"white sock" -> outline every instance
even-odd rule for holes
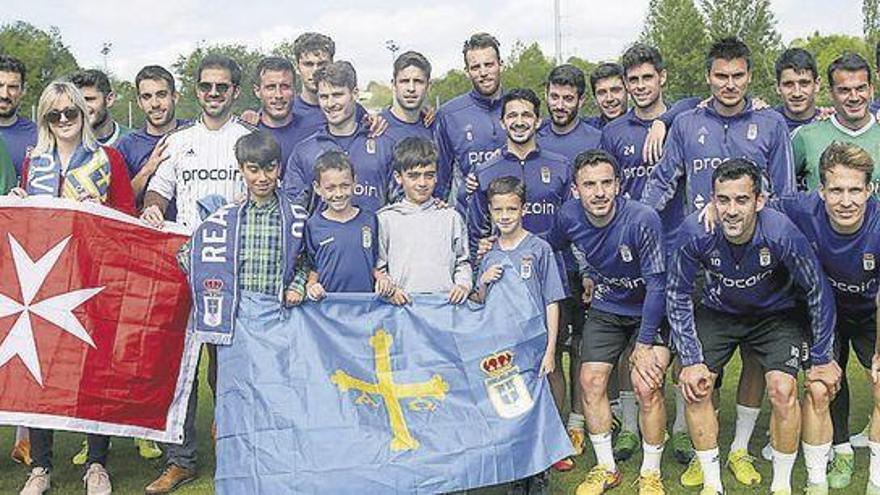
[[[723,486],[721,482],[719,455],[719,450],[717,447],[710,450],[702,451],[696,450],[695,454],[699,461],[703,472],[704,486],[714,487],[716,492],[723,493]]]
[[[623,430],[633,432],[638,434],[638,408],[636,400],[635,393],[631,391],[620,391],[620,400],[623,418]]]
[[[833,450],[835,454],[848,455],[854,455],[854,451],[852,446],[850,442],[846,442],[841,444],[835,445],[833,446]]]
[[[827,479],[827,473],[828,453],[831,447],[831,443],[820,445],[812,445],[802,442],[802,448],[804,453],[805,461],[808,477],[808,483],[813,484],[825,484]]]
[[[29,440],[29,432],[28,428],[20,426],[16,426],[16,442],[19,442],[23,440]]]
[[[688,427],[685,414],[685,401],[680,388],[681,387],[674,387],[675,393],[674,392],[675,400],[675,417],[672,429],[674,433],[683,432],[688,433]]]
[[[664,444],[662,443],[656,446],[643,442],[643,459],[640,471],[640,475],[644,475],[653,472],[660,473],[661,458],[664,450]]]
[[[773,479],[770,488],[771,492],[782,490],[791,491],[791,474],[797,456],[797,452],[788,454],[779,452],[774,449],[772,462],[773,468]]]
[[[760,413],[760,408],[754,408],[736,404],[735,435],[729,451],[734,452],[738,450],[748,450],[748,445]]]
[[[608,471],[613,472],[617,471],[616,465],[613,454],[612,441],[612,437],[611,432],[595,435],[590,433],[589,437],[595,452],[597,460],[597,464],[605,467]]]
[[[868,444],[870,451],[869,480],[874,486],[880,486],[880,443],[871,441],[869,440]]]
[[[583,415],[572,412],[568,417],[567,429],[577,429],[583,431],[585,427],[585,419]]]

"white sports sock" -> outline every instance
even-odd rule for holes
[[[661,460],[664,449],[664,444],[656,445],[650,445],[647,443],[643,442],[643,459],[640,471],[640,475],[644,475],[653,472],[660,473]]]
[[[854,451],[851,443],[848,440],[847,442],[836,445],[833,446],[833,450],[835,454],[850,455],[854,455]]]
[[[16,428],[16,442],[19,442],[23,440],[29,440],[29,431],[26,427],[18,426]]]
[[[754,408],[737,404],[736,408],[735,435],[729,451],[734,452],[738,450],[748,450],[748,445],[760,413],[760,408]]]
[[[694,451],[700,463],[703,472],[704,486],[714,487],[717,493],[723,493],[723,486],[721,482],[719,455],[719,450],[717,447],[711,450],[701,451]]]
[[[620,391],[620,399],[623,418],[622,417],[623,430],[633,432],[638,434],[638,406],[636,400],[635,393],[631,391]]]
[[[774,448],[772,461],[773,467],[773,479],[770,488],[771,492],[783,490],[791,491],[791,473],[797,456],[797,452],[787,454],[778,452]]]
[[[871,441],[869,439],[868,445],[870,452],[869,478],[871,483],[876,486],[880,486],[880,443]]]
[[[827,473],[828,453],[831,448],[831,443],[820,445],[812,445],[802,442],[802,448],[804,453],[805,461],[808,477],[809,484],[825,484],[827,479]]]
[[[590,433],[589,437],[594,449],[597,459],[597,464],[604,466],[609,472],[616,472],[617,469],[613,454],[611,431],[607,433],[595,435]]]
[[[568,417],[567,428],[570,429],[578,429],[583,431],[585,427],[585,418],[583,415],[571,412]]]
[[[675,417],[672,429],[674,433],[683,432],[688,433],[688,427],[685,414],[685,405],[686,403],[680,388],[681,387],[674,387],[675,393]]]

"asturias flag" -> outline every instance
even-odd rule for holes
[[[162,232],[144,227],[138,220],[100,205],[53,198],[27,198],[0,197],[0,391],[0,423],[146,438],[180,443],[187,400],[196,369],[197,345],[185,330],[190,306],[187,282],[177,265],[174,254],[187,237],[170,231]]]
[[[332,294],[323,301],[284,311],[272,297],[243,293],[231,346],[218,346],[217,443],[216,491],[221,494],[316,493],[441,493],[506,482],[538,473],[558,460],[572,454],[571,445],[554,406],[546,380],[537,376],[547,339],[542,315],[511,267],[493,288],[485,307],[448,305],[444,295],[416,295],[414,304],[398,308],[367,294]]]

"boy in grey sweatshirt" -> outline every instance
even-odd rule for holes
[[[410,137],[401,141],[394,149],[394,179],[403,192],[405,198],[378,211],[379,241],[377,292],[386,296],[394,304],[405,304],[411,301],[410,293],[448,293],[449,302],[455,304],[463,303],[472,288],[472,271],[469,261],[467,230],[462,217],[452,208],[445,207],[433,194],[437,181],[437,150],[432,142],[423,138]]]

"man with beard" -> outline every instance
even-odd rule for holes
[[[388,123],[388,134],[396,143],[407,137],[418,137],[433,140],[434,127],[433,123],[426,125],[423,116],[427,95],[430,89],[431,65],[423,54],[413,51],[407,51],[397,57],[394,63],[392,85],[393,98],[391,107],[382,111],[381,115]]]
[[[232,113],[232,106],[240,94],[241,68],[235,61],[223,55],[209,54],[201,61],[195,75],[197,96],[202,113],[198,120],[177,130],[166,138],[168,159],[161,164],[149,184],[144,199],[144,209],[141,219],[157,228],[162,226],[169,203],[176,198],[178,210],[177,221],[193,231],[200,223],[197,200],[212,194],[222,195],[229,203],[244,192],[244,185],[235,152],[235,144],[241,136],[251,133],[254,129],[235,118]],[[181,485],[195,479],[197,457],[195,431],[195,415],[198,396],[198,380],[194,380],[184,426],[184,437],[182,445],[166,444],[166,468],[160,477],[145,488],[147,494],[169,493]],[[215,377],[209,364],[209,383],[213,383]]]
[[[621,116],[627,111],[627,93],[625,88],[623,67],[616,63],[601,63],[590,75],[590,86],[600,114],[585,119],[586,123],[601,131],[608,123]]]
[[[7,55],[0,55],[0,136],[5,142],[12,159],[17,175],[20,175],[22,165],[27,154],[37,142],[37,128],[34,122],[18,114],[21,101],[26,92],[26,67],[19,59]]]
[[[135,130],[121,138],[116,147],[125,159],[132,182],[132,188],[135,194],[138,208],[142,206],[144,192],[148,182],[159,166],[168,158],[167,143],[162,138],[181,126],[187,125],[188,121],[175,119],[175,109],[179,97],[172,74],[161,66],[150,65],[140,69],[135,78],[138,106],[145,114],[145,124],[143,128]],[[170,214],[168,218],[173,220],[175,216]]]
[[[472,84],[472,90],[447,101],[437,112],[436,137],[439,149],[437,197],[447,198],[462,215],[467,209],[467,192],[464,179],[475,170],[477,166],[497,156],[506,138],[504,130],[501,125],[501,74],[502,64],[498,41],[489,33],[476,33],[466,40],[462,51],[465,65],[465,71]]]
[[[69,80],[82,92],[89,107],[89,121],[99,143],[103,145],[114,147],[122,136],[130,132],[129,129],[117,123],[110,114],[110,109],[116,101],[116,95],[113,91],[107,75],[95,68],[74,73]]]
[[[271,133],[281,147],[282,153],[282,170],[292,152],[293,148],[316,130],[307,115],[302,115],[293,111],[295,75],[292,64],[286,59],[279,57],[267,57],[262,59],[257,66],[253,91],[261,103],[257,128],[266,130]]]

